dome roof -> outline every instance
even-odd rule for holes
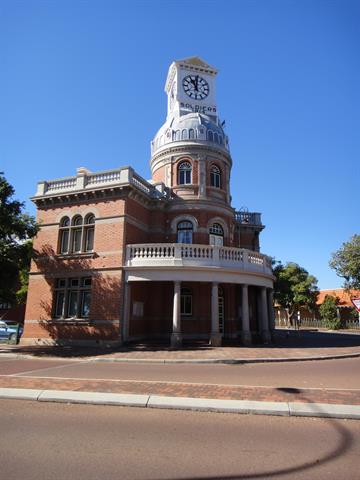
[[[196,113],[191,113],[184,115],[170,117],[159,130],[151,143],[151,150],[153,154],[164,146],[169,146],[170,143],[186,142],[203,142],[215,145],[228,151],[229,150],[228,139],[221,125],[217,123],[210,117],[204,114]]]

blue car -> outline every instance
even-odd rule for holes
[[[19,340],[23,332],[23,326],[14,321],[8,320],[0,320],[0,341],[6,340],[7,341],[13,343],[18,343]]]

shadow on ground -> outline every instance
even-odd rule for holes
[[[313,354],[313,349],[330,348],[342,348],[360,346],[360,333],[344,333],[328,332],[312,330],[290,331],[286,329],[277,329],[274,343],[266,345],[259,344],[255,344],[249,347],[244,347],[239,341],[233,340],[225,340],[222,347],[231,347],[233,355],[234,349],[238,350],[238,355],[243,350],[249,351],[253,350],[255,358],[257,351],[261,357],[261,351],[264,349],[277,349],[284,350],[284,356],[286,356],[285,350],[289,350],[289,357],[292,349],[311,349]],[[144,342],[130,343],[121,347],[88,347],[66,346],[28,346],[0,344],[0,354],[9,352],[44,357],[48,356],[65,358],[88,357],[107,355],[118,352],[172,352],[176,354],[176,350],[172,349],[167,341],[150,341]],[[218,348],[210,346],[206,341],[199,341],[195,342],[184,342],[184,345],[177,351],[199,352],[200,356],[202,351],[214,351],[215,354]]]

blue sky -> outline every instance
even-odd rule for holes
[[[35,210],[28,198],[35,193],[37,181],[76,174],[76,167],[84,166],[94,171],[132,165],[144,178],[149,178],[150,141],[166,117],[166,97],[163,89],[168,67],[173,60],[197,55],[219,69],[217,95],[220,117],[225,120],[233,158],[232,183],[233,206],[261,212],[266,227],[261,238],[262,251],[284,261],[295,261],[317,277],[321,288],[339,287],[342,282],[328,266],[329,256],[354,234],[359,233],[360,73],[359,63],[360,35],[360,2],[347,0],[311,1],[270,0],[238,1],[198,0],[148,1],[0,0],[0,168],[15,188],[17,198],[26,202],[26,210],[34,215]]]

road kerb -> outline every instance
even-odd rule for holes
[[[42,392],[42,390],[38,389],[33,389],[13,388],[0,388],[0,398],[16,399],[29,400],[38,400],[39,397]]]
[[[70,391],[54,390],[43,390],[37,401],[50,402],[80,403],[104,405],[134,406],[139,407],[146,407],[149,399],[149,395],[124,394],[93,392]]]
[[[297,416],[320,417],[327,418],[360,419],[360,405],[345,405],[333,404],[311,403],[303,403],[289,402],[289,408],[290,416]]]
[[[149,395],[121,394],[102,392],[90,392],[55,390],[45,390],[14,388],[0,388],[0,399],[8,399],[31,400],[47,402],[53,402],[119,406],[187,410],[245,414],[257,414],[285,416],[335,418],[360,420],[360,405],[348,405],[317,403],[275,402],[240,400],[228,400],[190,397],[176,397]]]
[[[149,397],[148,407],[151,408],[181,409],[190,410],[213,411],[221,412],[242,413],[265,414],[289,416],[289,409],[286,402],[264,402],[241,400],[228,400],[201,398],[178,397],[158,396],[153,395]]]

